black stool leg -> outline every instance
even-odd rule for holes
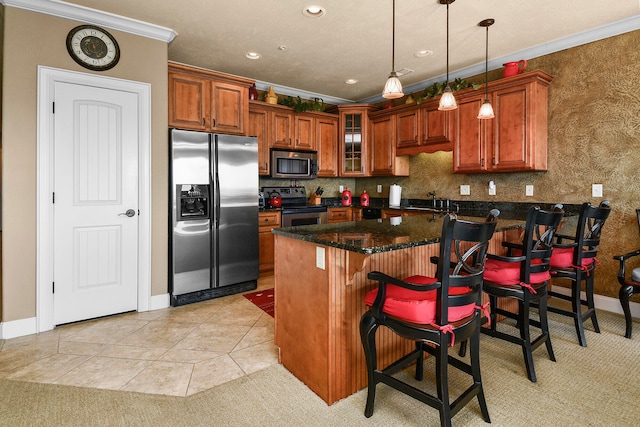
[[[625,337],[626,338],[630,339],[632,334],[632,322],[633,322],[630,311],[629,300],[633,293],[633,286],[622,286],[619,292],[619,299],[624,313],[626,326]]]
[[[361,319],[360,326],[360,332],[362,344],[364,349],[367,368],[368,385],[367,388],[367,400],[364,414],[367,418],[371,417],[373,413],[376,390],[376,386],[375,371],[377,367],[377,363],[375,339],[375,333],[378,327],[375,318],[369,313],[365,313]]]
[[[581,291],[582,276],[580,272],[577,272],[575,280],[572,281],[571,288],[571,301],[573,314],[574,318],[574,322],[580,346],[586,347],[587,346],[584,332],[582,310],[580,291]]]
[[[595,270],[587,276],[586,281],[585,289],[587,301],[587,305],[590,317],[592,321],[593,326],[596,333],[600,333],[600,329],[598,323],[596,315],[594,300],[594,280]]]

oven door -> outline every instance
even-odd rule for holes
[[[281,216],[282,226],[283,227],[297,226],[304,225],[325,224],[327,221],[327,215],[326,211],[322,212],[291,212],[283,211]]]

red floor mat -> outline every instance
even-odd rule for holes
[[[245,294],[243,296],[261,309],[274,318],[274,289],[272,288],[268,289]]]

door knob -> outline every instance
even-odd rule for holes
[[[135,216],[135,210],[131,209],[126,210],[128,211],[118,214],[119,216],[124,215],[128,216],[126,217],[131,217]]]

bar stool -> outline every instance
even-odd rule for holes
[[[533,351],[544,343],[551,361],[555,361],[553,350],[549,333],[547,315],[547,289],[550,278],[550,259],[552,252],[553,237],[562,219],[564,212],[558,207],[551,212],[542,210],[533,205],[528,211],[522,243],[502,242],[507,249],[507,257],[489,254],[486,264],[484,278],[484,291],[489,297],[491,310],[489,327],[483,327],[480,332],[521,346],[524,357],[527,374],[530,381],[537,382],[533,359]],[[517,321],[518,336],[497,329],[497,314]],[[499,298],[516,299],[518,302],[518,311],[514,312],[498,306]],[[539,321],[530,319],[530,308],[538,306]],[[541,329],[540,335],[532,340],[529,326],[535,326]]]
[[[604,201],[598,206],[594,206],[589,203],[584,203],[581,207],[574,237],[563,234],[557,234],[550,263],[552,278],[557,279],[569,279],[571,283],[570,295],[551,290],[548,295],[571,302],[571,310],[549,305],[548,311],[571,317],[573,318],[578,339],[581,346],[586,347],[586,340],[584,332],[584,323],[587,319],[591,319],[595,332],[600,333],[594,303],[594,279],[596,266],[599,262],[596,258],[603,226],[610,213],[609,201]],[[582,282],[585,283],[585,300],[581,299]],[[582,311],[583,304],[587,309]]]
[[[484,421],[490,422],[481,379],[479,360],[479,349],[482,302],[482,278],[487,248],[496,226],[497,218],[491,215],[485,224],[458,220],[454,214],[447,214],[444,219],[440,244],[439,262],[436,277],[414,276],[400,280],[376,271],[369,273],[368,278],[379,282],[379,286],[366,294],[365,303],[371,308],[361,317],[360,332],[366,360],[368,381],[367,400],[364,414],[367,418],[373,415],[377,383],[383,383],[439,410],[441,426],[451,426],[451,418],[474,397],[477,397]],[[399,335],[415,342],[415,350],[384,368],[378,367],[376,348],[376,331],[382,325]],[[409,364],[416,362],[415,380],[423,380],[424,351],[436,357],[436,381],[437,395],[430,394],[402,381],[394,375]],[[451,404],[449,396],[448,369],[450,365],[471,376],[473,380],[470,386]],[[449,356],[448,348],[453,345],[456,339],[470,341],[470,363]]]

